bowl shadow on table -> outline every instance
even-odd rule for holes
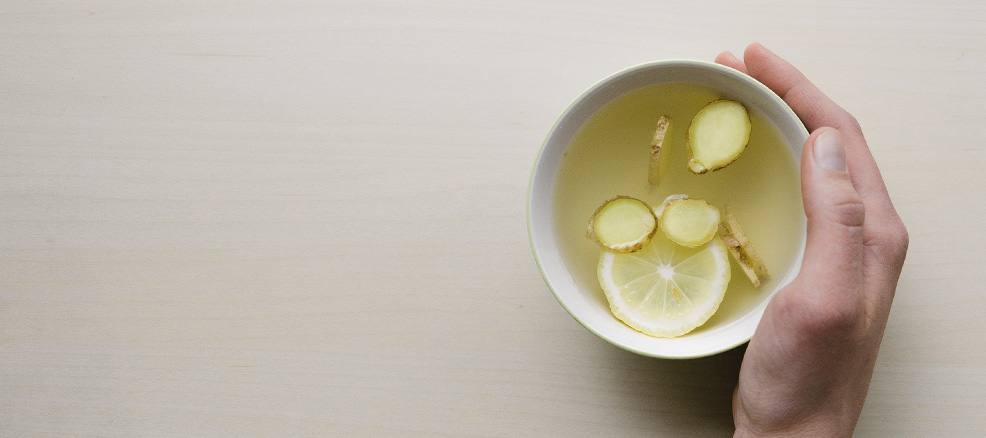
[[[740,366],[748,344],[743,345],[716,355],[695,359],[662,359],[643,356],[613,347],[609,358],[612,373],[606,376],[614,388],[620,388],[629,406],[638,407],[625,413],[626,420],[648,430],[660,431],[665,430],[674,431],[677,436],[731,436],[733,425],[731,406],[733,391],[737,382]]]

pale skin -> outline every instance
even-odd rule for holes
[[[807,244],[800,275],[772,299],[745,353],[733,399],[735,437],[844,437],[852,435],[862,410],[908,246],[908,234],[891,201],[886,186],[856,119],[816,88],[800,71],[757,42],[747,47],[741,59],[727,51],[717,56],[716,62],[747,73],[776,92],[796,112],[811,133],[804,147],[801,172],[804,205],[808,223]]]

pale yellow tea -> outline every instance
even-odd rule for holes
[[[688,153],[685,137],[690,120],[709,102],[725,97],[696,84],[675,83],[651,86],[635,90],[614,100],[589,119],[577,134],[561,162],[556,182],[553,208],[561,255],[580,290],[594,290],[601,306],[609,306],[596,277],[601,248],[586,236],[586,227],[595,210],[607,200],[619,195],[635,197],[657,207],[668,195],[681,194],[705,200],[720,208],[729,205],[772,275],[756,289],[735,261],[731,261],[732,269],[731,280],[724,298],[715,316],[691,333],[699,333],[706,327],[724,324],[743,316],[775,289],[796,258],[805,225],[801,200],[799,168],[794,156],[773,124],[750,107],[751,128],[749,144],[736,161],[724,168],[699,175],[688,170]],[[650,147],[657,123],[663,114],[669,116],[675,125],[667,152],[671,154],[666,172],[657,187],[648,183]]]

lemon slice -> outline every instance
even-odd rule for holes
[[[685,334],[705,323],[717,310],[725,294],[730,277],[730,268],[726,247],[717,236],[705,244],[694,248],[683,247],[672,242],[662,233],[655,233],[650,242],[637,252],[624,254],[603,251],[598,267],[598,280],[609,302],[613,314],[629,326],[645,334],[657,337],[673,337]]]

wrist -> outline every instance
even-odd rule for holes
[[[777,425],[753,424],[737,420],[734,438],[762,438],[785,437],[851,437],[855,428],[855,421],[847,421],[837,416],[827,416],[807,419],[793,423]]]

